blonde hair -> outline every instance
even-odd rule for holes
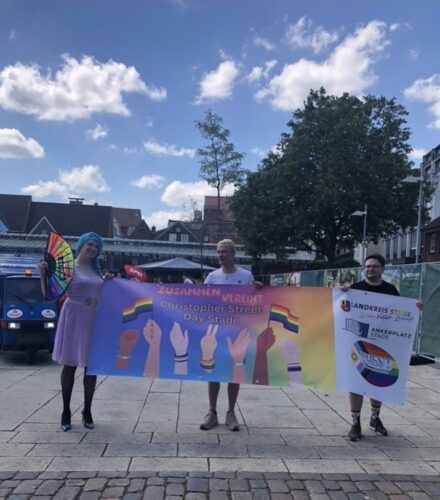
[[[235,255],[236,249],[236,247],[234,242],[230,239],[223,239],[217,243],[217,249],[221,247],[221,246],[230,248]]]

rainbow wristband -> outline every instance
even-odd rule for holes
[[[211,370],[213,369],[215,365],[215,361],[214,359],[210,359],[206,360],[207,359],[200,358],[200,366],[206,370]]]

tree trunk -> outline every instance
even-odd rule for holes
[[[219,230],[220,240],[224,239],[223,238],[223,226],[222,222],[221,203],[221,193],[220,188],[217,184],[217,196],[218,214]]]

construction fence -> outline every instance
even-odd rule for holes
[[[414,354],[436,358],[440,358],[440,262],[433,263],[411,264],[386,266],[383,279],[393,284],[398,289],[401,296],[416,299],[421,298],[424,303],[417,337],[414,346]],[[329,269],[322,270],[303,271],[265,276],[262,282],[275,286],[327,287],[338,287],[351,284],[362,279],[362,267],[355,268]]]

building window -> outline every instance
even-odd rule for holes
[[[169,233],[169,238],[167,239],[171,242],[176,242],[177,240],[177,234],[175,233]]]
[[[437,240],[437,234],[435,233],[433,234],[431,234],[430,237],[429,253],[434,253],[436,252]]]
[[[181,236],[181,242],[189,242],[189,235],[187,234],[182,233]]]

